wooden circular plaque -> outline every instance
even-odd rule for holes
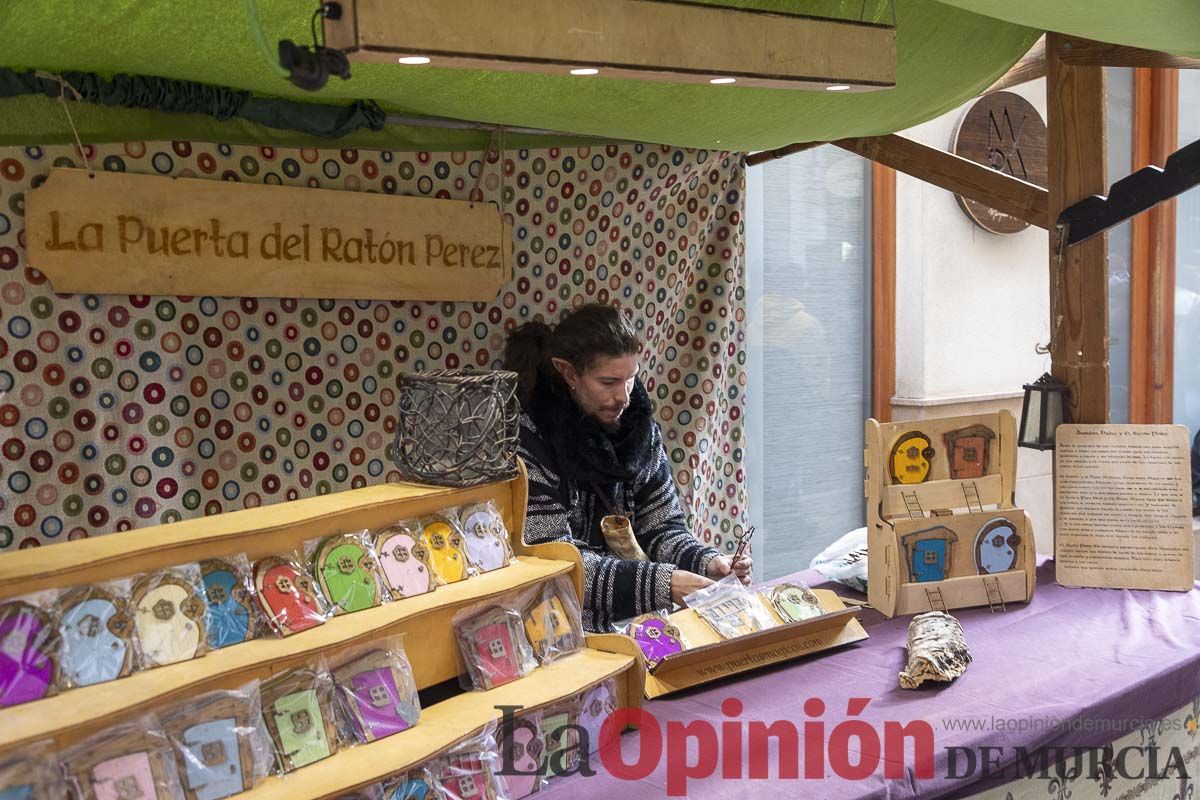
[[[1047,128],[1040,114],[1028,100],[1012,92],[1001,91],[988,94],[976,101],[966,112],[951,138],[951,150],[954,154],[1042,187],[1047,186]],[[1030,223],[997,211],[978,201],[955,195],[965,214],[986,231],[999,234],[1016,233],[1028,227]]]

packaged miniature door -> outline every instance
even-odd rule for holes
[[[579,724],[587,736],[587,740],[582,744],[588,753],[594,752],[602,745],[601,734],[604,723],[617,707],[617,687],[614,679],[608,679],[589,688],[582,693],[580,701]]]
[[[254,580],[257,599],[272,628],[281,636],[288,636],[324,623],[326,616],[323,598],[319,596],[313,580],[306,573],[294,554],[280,557],[270,557],[259,560],[254,566]]]
[[[194,565],[144,576],[135,583],[132,593],[132,603],[135,633],[142,669],[179,662],[204,655],[207,650],[205,635],[205,605],[201,594],[199,568]]]
[[[423,521],[423,538],[430,552],[432,565],[441,582],[448,584],[468,578],[468,563],[463,550],[464,546],[463,535],[451,518],[436,515]]]
[[[184,729],[181,738],[181,743],[186,752],[184,756],[184,782],[190,796],[197,800],[220,800],[248,789],[245,773],[250,770],[250,765],[244,764],[238,734],[238,720],[231,716],[196,723]]]
[[[420,711],[416,688],[403,648],[397,639],[383,647],[358,655],[352,655],[351,660],[333,669],[332,673],[343,707],[348,713],[344,715],[352,720],[355,736],[359,742],[369,742],[401,732],[416,724]]]
[[[53,598],[53,593],[39,593],[20,600],[13,600],[0,604],[0,707],[7,707],[43,698],[54,692],[60,646],[59,639],[48,609]]]
[[[338,744],[332,711],[333,685],[328,673],[321,669],[300,668],[284,673],[264,684],[261,691],[262,715],[272,739],[280,769],[284,772],[289,772],[328,757],[337,751]]]
[[[64,769],[79,789],[79,800],[176,800],[183,796],[170,743],[152,714],[102,730],[73,746],[61,754]]]
[[[79,587],[64,594],[57,603],[58,629],[62,644],[59,666],[59,686],[64,689],[103,683],[129,674],[133,665],[132,622],[127,612],[126,599],[129,595],[129,583],[124,581],[108,585]]]
[[[374,560],[365,532],[356,534],[344,534],[327,538],[318,545],[312,560],[313,570],[323,594],[330,603],[334,614],[355,612],[380,605],[383,598]]]
[[[253,639],[255,631],[255,617],[251,599],[249,568],[243,557],[242,561],[218,559],[208,560],[201,563],[201,573],[207,607],[207,635],[209,647],[217,649]]]
[[[394,598],[411,597],[432,591],[437,585],[430,563],[430,550],[420,538],[420,529],[417,524],[400,523],[377,532],[375,536],[375,547],[381,571]]]
[[[509,535],[499,511],[492,502],[464,506],[460,512],[467,556],[478,572],[486,572],[506,566],[512,558],[509,541]]]

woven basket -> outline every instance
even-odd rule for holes
[[[464,487],[510,479],[517,474],[516,455],[518,441],[520,406],[516,396],[517,373],[508,371],[445,370],[406,374],[400,376],[397,425],[393,448],[393,459],[404,480],[441,486]]]

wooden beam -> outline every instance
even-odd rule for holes
[[[1043,188],[966,159],[891,133],[880,137],[838,140],[832,143],[844,149],[932,184],[985,204],[998,211],[1019,218],[1044,229],[1049,227],[1048,203],[1049,193]]]
[[[827,142],[807,142],[790,144],[780,148],[758,152],[748,155],[746,159],[746,166],[754,166],[824,145]]]
[[[326,45],[345,51],[351,60],[388,64],[394,69],[423,69],[423,65],[397,66],[398,58],[422,57],[430,68],[456,68],[530,72],[569,77],[572,69],[595,69],[594,78],[580,77],[571,80],[619,78],[705,84],[715,79],[741,87],[818,90],[835,85],[849,92],[894,88],[896,70],[895,27],[875,23],[708,5],[682,1],[608,0],[600,4],[589,0],[441,0],[419,3],[398,3],[393,0],[359,0],[344,4],[340,19],[324,18]],[[713,87],[711,91],[729,91],[731,87]]]
[[[1102,42],[1076,37],[1055,34],[1055,51],[1060,63],[1071,66],[1146,67],[1185,69],[1200,69],[1200,59],[1173,55],[1164,52]]]
[[[1045,54],[1045,37],[1043,36],[1033,45],[1029,51],[1000,78],[986,89],[982,94],[1003,90],[1044,77],[1046,73]]]
[[[1053,375],[1070,387],[1069,412],[1071,421],[1086,423],[1106,423],[1109,415],[1107,236],[1102,234],[1069,249],[1056,230],[1049,237],[1051,358]],[[1047,97],[1049,208],[1055,220],[1064,208],[1092,195],[1102,195],[1107,189],[1106,163],[1105,82],[1101,66],[1072,66],[1061,62],[1059,34],[1047,34]]]
[[[896,172],[888,167],[873,163],[871,172],[872,314],[872,417],[881,422],[890,422],[892,418],[892,399],[895,394],[896,356],[895,317],[896,245]]]
[[[1132,219],[1132,254],[1131,263],[1129,416],[1133,423],[1170,423],[1173,418],[1173,382],[1175,255],[1175,200],[1169,200]],[[1135,170],[1149,165],[1164,166],[1167,158],[1178,147],[1178,74],[1175,70],[1143,68],[1134,72],[1133,164]]]

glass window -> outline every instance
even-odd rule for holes
[[[807,567],[812,557],[840,535],[864,524],[862,440],[869,399],[866,376],[870,349],[867,323],[869,262],[867,220],[868,162],[833,147],[821,147],[749,169],[747,205],[747,269],[749,337],[748,448],[751,508],[760,528],[755,551],[757,577],[769,579]]]
[[[1200,427],[1200,187],[1179,196],[1176,211],[1176,267],[1173,418],[1176,423],[1187,425],[1194,436]],[[1181,147],[1200,139],[1200,72],[1193,70],[1179,70],[1179,121],[1178,140]]]
[[[1127,220],[1109,231],[1108,238],[1109,333],[1110,389],[1110,422],[1126,424],[1129,420],[1130,324],[1130,289],[1132,238],[1131,222]],[[1111,68],[1105,68],[1107,96],[1107,181],[1109,185],[1132,172],[1133,69],[1129,68]]]

